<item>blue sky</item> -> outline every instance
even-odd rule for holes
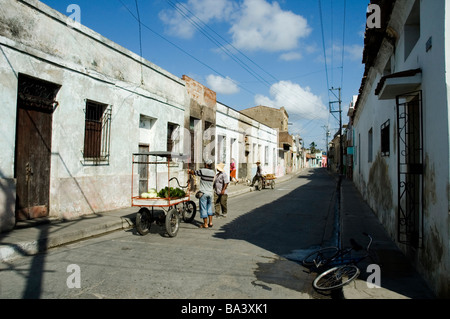
[[[353,95],[357,95],[363,74],[362,56],[368,0],[181,0],[40,0],[45,4],[69,16],[79,16],[81,23],[122,46],[142,56],[153,63],[179,77],[187,75],[217,92],[218,101],[236,110],[262,105],[279,108],[284,105],[290,117],[290,134],[300,134],[307,147],[314,141],[320,148],[325,149],[327,127],[333,136],[339,128],[338,113],[330,112],[330,101],[333,112],[338,110],[337,98],[338,88],[342,89],[343,123],[348,121],[347,110]],[[78,5],[79,11],[73,11],[71,4]],[[139,28],[138,18],[142,22]]]

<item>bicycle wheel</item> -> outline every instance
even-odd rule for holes
[[[183,212],[183,218],[184,222],[189,223],[193,221],[195,217],[196,213],[196,203],[192,201],[189,201],[185,203],[185,206]]]
[[[322,265],[324,265],[339,252],[339,248],[337,247],[331,246],[314,251],[303,259],[303,265],[306,267],[310,267],[314,266],[319,267]]]
[[[325,290],[334,290],[342,287],[358,277],[360,273],[360,271],[358,267],[354,265],[342,265],[330,269],[320,274],[313,282],[313,287],[318,290],[324,291]]]
[[[177,235],[179,228],[179,224],[180,218],[177,209],[173,208],[174,209],[169,210],[166,217],[165,222],[166,231],[170,237],[174,237]]]

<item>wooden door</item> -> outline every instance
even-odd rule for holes
[[[15,165],[16,189],[16,220],[22,220],[31,219],[48,216],[49,210],[50,177],[51,157],[52,123],[52,116],[55,105],[54,98],[59,87],[57,85],[26,76],[20,74],[19,79],[17,106],[17,119],[16,142]]]

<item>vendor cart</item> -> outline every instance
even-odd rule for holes
[[[144,235],[148,234],[151,226],[154,222],[160,226],[164,226],[169,237],[175,237],[178,233],[181,217],[184,222],[193,222],[196,212],[196,203],[190,199],[190,180],[186,177],[188,179],[186,187],[181,185],[176,174],[187,176],[183,170],[184,160],[186,159],[182,154],[167,152],[142,152],[133,154],[132,169],[132,180],[131,201],[132,206],[140,208],[136,215],[136,228],[140,235]],[[176,167],[180,168],[181,164],[181,169],[175,170]]]
[[[255,183],[255,189],[258,190],[264,189],[269,187],[272,189],[276,188],[275,187],[275,182],[276,176],[273,174],[265,174],[267,175],[262,175],[262,178],[257,180]]]

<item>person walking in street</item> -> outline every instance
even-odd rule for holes
[[[200,178],[199,192],[203,193],[199,199],[200,216],[203,220],[203,224],[199,228],[208,228],[213,226],[213,219],[214,213],[212,209],[213,205],[212,201],[213,201],[214,186],[213,185],[215,176],[215,172],[212,168],[212,160],[208,159],[205,163],[205,168],[197,170],[188,170],[188,174],[199,176]]]
[[[238,181],[236,177],[237,170],[236,165],[234,158],[231,159],[230,168],[230,181],[235,183],[235,186],[238,182]]]
[[[227,217],[227,205],[228,193],[227,188],[230,181],[226,173],[224,168],[225,164],[221,163],[221,164],[216,165],[217,174],[216,174],[213,185],[214,187],[214,192],[215,214],[216,217]]]

